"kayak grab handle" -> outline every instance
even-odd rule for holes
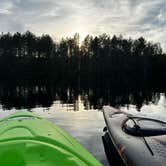
[[[103,128],[103,132],[106,132],[108,130],[106,126]]]

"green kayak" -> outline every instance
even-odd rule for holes
[[[23,111],[8,116],[0,121],[0,165],[3,166],[63,166],[101,166],[101,164],[84,148],[73,138],[63,130],[56,126],[51,122],[38,116],[32,113]]]

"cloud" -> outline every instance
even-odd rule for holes
[[[149,40],[153,40],[155,42],[161,42],[162,45],[165,51],[166,49],[166,38],[164,37],[166,33],[166,5],[165,0],[101,0],[60,0],[25,0],[0,0],[0,23],[1,21],[0,31],[18,31],[22,32],[28,29],[32,31],[37,34],[48,33],[59,38],[65,36],[71,35],[77,32],[81,33],[84,36],[89,33],[93,35],[97,35],[105,32],[112,35],[117,33],[117,35],[121,34],[127,37],[130,36],[134,38],[141,36],[143,36]]]

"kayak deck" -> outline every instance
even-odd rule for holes
[[[29,112],[25,112],[21,111],[23,112],[18,112],[3,119],[0,122],[0,165],[9,166],[13,165],[14,166],[46,166],[65,165],[69,166],[78,165],[95,165],[100,166],[101,164],[85,149],[73,138],[67,133],[52,123]]]
[[[158,130],[160,131],[164,130],[164,126],[163,128],[160,127],[165,125],[165,122],[158,121],[158,120],[139,117],[132,116],[132,115],[108,106],[104,106],[106,107],[103,107],[103,112],[107,128],[107,132],[109,133],[109,136],[125,165],[142,166],[149,166],[147,165],[156,166],[165,166],[166,164],[166,134],[163,133],[165,132],[158,132]],[[158,124],[157,128],[153,125],[157,123],[159,123]],[[126,131],[125,127],[128,127]],[[136,135],[135,132],[139,132]],[[160,133],[159,135],[155,133]],[[149,132],[149,136],[147,135]]]

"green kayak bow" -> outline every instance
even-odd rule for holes
[[[84,148],[72,137],[67,133],[63,130],[56,126],[51,122],[38,116],[32,113],[23,111],[8,116],[0,121],[0,165],[3,166],[101,166],[101,164]]]

